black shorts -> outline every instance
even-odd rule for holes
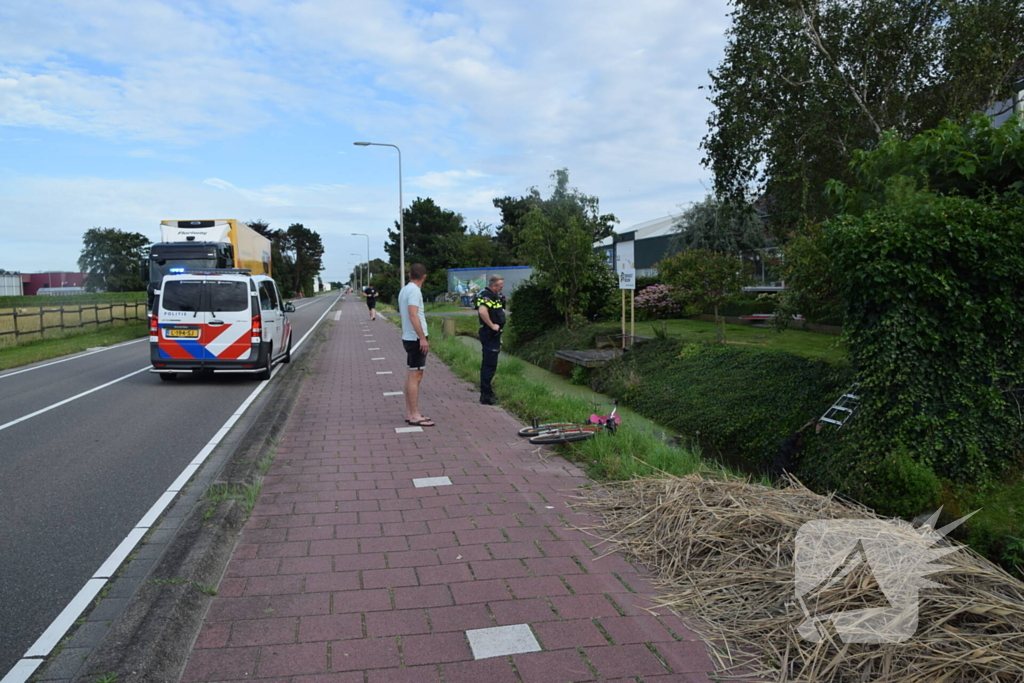
[[[407,353],[407,365],[410,370],[424,370],[425,368],[427,354],[422,351],[418,340],[408,341],[410,340],[403,340],[403,345]]]
[[[376,299],[375,297],[369,297],[366,299],[366,303],[368,307],[368,309],[375,309]]]

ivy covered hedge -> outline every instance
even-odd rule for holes
[[[857,368],[864,400],[860,414],[845,439],[842,451],[868,469],[883,460],[897,458],[903,468],[928,478],[924,468],[958,484],[982,483],[1013,467],[1020,467],[1024,437],[1024,397],[1021,393],[1024,364],[1024,201],[1017,197],[992,198],[936,197],[921,193],[912,201],[894,202],[858,217],[842,216],[825,225],[823,246],[829,256],[832,274],[847,305],[843,331],[852,364]],[[870,479],[869,472],[861,472],[860,479]]]
[[[811,360],[786,353],[744,349],[720,345],[686,344],[669,339],[644,343],[611,364],[593,372],[590,385],[597,391],[620,398],[625,404],[657,422],[698,440],[706,449],[717,450],[730,459],[740,457],[753,469],[763,469],[778,453],[781,441],[809,421],[817,417],[846,389],[853,375],[847,366]]]

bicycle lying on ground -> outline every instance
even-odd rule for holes
[[[562,444],[581,441],[591,438],[599,432],[604,430],[614,434],[621,419],[617,414],[617,400],[615,400],[613,410],[609,415],[601,416],[594,414],[590,416],[587,422],[572,422],[539,424],[534,418],[532,426],[523,428],[518,431],[519,436],[528,437],[531,444],[546,445]]]

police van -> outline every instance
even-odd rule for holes
[[[177,373],[211,371],[217,373],[251,373],[261,380],[269,379],[275,363],[290,363],[292,328],[286,313],[295,311],[294,304],[282,301],[275,280],[265,275],[251,275],[247,269],[182,270],[164,276],[156,293],[149,323],[152,372],[159,373],[162,380],[176,379]]]

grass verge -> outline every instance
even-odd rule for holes
[[[560,452],[586,469],[588,475],[595,479],[616,480],[667,473],[681,476],[697,471],[722,470],[704,463],[697,449],[677,447],[663,441],[653,434],[624,423],[615,435],[602,434],[583,442],[560,447]],[[514,358],[500,362],[494,381],[494,387],[502,407],[524,420],[538,418],[541,422],[571,419],[584,419],[598,408],[590,401],[582,397],[557,394],[541,382],[524,376],[525,362]],[[429,319],[431,350],[457,374],[464,379],[476,383],[479,377],[480,355],[455,338],[441,339],[439,320]]]
[[[97,331],[83,332],[59,337],[33,341],[0,349],[0,370],[4,370],[83,351],[91,348],[107,346],[147,336],[148,332],[147,322],[142,321],[114,326]]]

